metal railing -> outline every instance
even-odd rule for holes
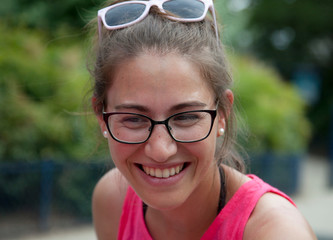
[[[40,230],[46,230],[50,227],[49,221],[51,210],[55,208],[61,212],[62,210],[68,212],[68,208],[77,218],[91,219],[91,212],[90,205],[92,192],[95,185],[101,176],[112,167],[111,161],[82,163],[76,162],[70,162],[64,163],[51,160],[45,160],[38,162],[16,162],[12,163],[8,162],[0,162],[0,212],[4,212],[8,213],[17,211],[17,209],[27,208],[35,212],[38,217],[38,225]]]

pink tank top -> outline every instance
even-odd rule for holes
[[[262,181],[261,179],[254,175],[248,175],[252,180],[245,183],[239,189],[220,212],[209,228],[207,230],[201,239],[203,240],[222,239],[242,240],[245,226],[252,212],[262,195],[268,192],[274,193],[283,197],[290,201],[294,206],[294,202],[285,194],[277,189]],[[125,200],[119,228],[118,239],[121,240],[152,240],[144,220],[143,207],[143,203],[131,187],[129,187]]]

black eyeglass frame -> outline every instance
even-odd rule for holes
[[[107,127],[108,131],[113,139],[118,142],[128,144],[141,144],[146,142],[150,137],[153,131],[155,125],[159,125],[160,124],[165,125],[168,132],[172,139],[177,142],[184,143],[190,143],[202,141],[207,138],[210,134],[214,124],[215,119],[217,115],[217,110],[194,110],[192,111],[187,111],[174,114],[170,116],[166,119],[162,121],[156,121],[145,115],[136,113],[124,112],[103,112],[103,119]],[[206,136],[200,139],[196,140],[188,141],[184,141],[175,139],[171,132],[171,128],[168,123],[170,119],[178,115],[186,114],[188,113],[192,113],[194,112],[202,112],[209,113],[211,117],[211,125],[209,131]],[[138,116],[147,118],[151,122],[151,126],[149,130],[149,134],[147,138],[145,140],[138,142],[128,142],[117,139],[112,133],[109,126],[108,119],[111,115],[115,115],[117,114],[130,114]]]

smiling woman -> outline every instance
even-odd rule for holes
[[[99,239],[276,239],[315,239],[312,231],[289,197],[252,175],[245,175],[243,161],[233,149],[235,132],[234,127],[233,101],[234,97],[230,87],[232,82],[225,58],[222,44],[216,40],[217,35],[214,9],[212,0],[153,0],[149,1],[123,1],[109,6],[99,11],[96,47],[96,61],[92,71],[95,82],[94,92],[92,102],[101,130],[108,143],[111,156],[116,168],[107,173],[96,186],[93,197],[93,213],[95,229]],[[122,18],[121,24],[111,16],[131,14],[139,5],[145,7],[133,18]],[[195,13],[201,12],[192,16],[188,10],[184,15],[175,9],[185,7]],[[211,15],[213,21],[206,18],[207,14]]]

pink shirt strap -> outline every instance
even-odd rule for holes
[[[270,192],[281,196],[291,202],[295,206],[294,202],[285,194],[277,189],[262,181],[261,179],[254,175],[248,175],[252,180],[245,183],[239,189],[229,201],[220,213],[206,232],[201,239],[204,240],[221,239],[225,239],[242,240],[243,238],[244,230],[250,216],[260,198],[266,193]]]

